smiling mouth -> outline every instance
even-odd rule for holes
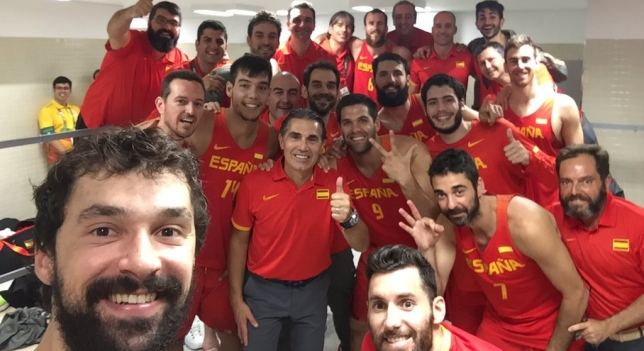
[[[152,302],[157,299],[157,293],[149,293],[147,294],[112,294],[108,297],[110,301],[118,304],[143,304]]]

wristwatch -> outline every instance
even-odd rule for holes
[[[357,212],[354,208],[351,208],[351,213],[348,220],[339,224],[345,229],[349,229],[356,225],[357,224],[359,220],[359,216]]]

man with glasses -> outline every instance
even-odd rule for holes
[[[79,108],[67,102],[72,91],[72,84],[71,80],[63,76],[58,76],[53,82],[53,88],[54,98],[46,105],[41,109],[38,115],[38,122],[41,135],[44,135],[74,131],[74,126],[79,114]],[[71,149],[72,145],[71,138],[50,141],[44,144],[47,156],[47,160],[50,165],[54,163],[57,159]]]
[[[109,39],[105,46],[107,51],[100,68],[100,73],[90,86],[81,107],[81,114],[76,125],[77,129],[96,128],[108,125],[125,126],[141,123],[155,106],[154,101],[161,89],[161,83],[168,70],[187,61],[188,57],[176,47],[180,33],[181,21],[181,11],[176,4],[165,1],[153,5],[153,0],[139,0],[133,6],[117,11],[110,20],[107,28]],[[133,19],[149,15],[148,28],[146,32],[129,29]]]

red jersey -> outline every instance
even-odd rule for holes
[[[440,327],[443,333],[443,343],[435,350],[440,351],[501,351],[501,349],[458,328],[448,323],[441,323]],[[369,330],[363,339],[361,351],[377,351],[373,341],[371,332]]]
[[[409,96],[410,107],[402,128],[397,134],[413,137],[424,143],[436,134],[436,130],[432,127],[427,118],[421,102],[419,93]],[[381,121],[379,135],[388,135],[389,131]]]
[[[345,87],[351,92],[352,92],[354,82],[354,78],[355,62],[351,54],[351,51],[345,46],[339,54],[335,55],[332,51],[330,45],[330,38],[326,38],[321,41],[319,45],[330,54],[335,57],[335,61],[337,69],[340,73],[340,84],[338,89]]]
[[[336,188],[336,183],[339,173],[331,168],[327,174],[316,165],[312,178],[300,188],[285,174],[282,157],[269,172],[260,171],[251,173],[244,177],[237,195],[235,208],[232,218],[233,225],[239,230],[252,232],[248,250],[247,266],[249,271],[267,279],[294,280],[303,280],[319,275],[331,265],[331,247],[335,232],[339,225],[331,216],[330,199]]]
[[[458,52],[454,43],[446,59],[442,59],[437,55],[434,49],[427,59],[415,59],[412,61],[410,79],[413,85],[419,86],[419,92],[426,80],[437,74],[446,74],[455,78],[461,82],[467,91],[469,76],[477,77],[474,64],[475,64],[473,55],[467,50]]]
[[[558,189],[558,180],[556,175],[554,158],[547,155],[521,134],[517,128],[509,122],[500,118],[493,126],[476,120],[471,122],[471,130],[460,140],[451,144],[445,144],[439,133],[427,141],[426,146],[434,160],[441,152],[449,148],[460,148],[466,151],[474,160],[478,171],[485,184],[486,190],[489,194],[499,195],[508,194],[520,194],[536,201],[535,190],[541,183],[552,189]],[[506,158],[504,149],[509,143],[507,136],[507,129],[512,129],[514,138],[522,143],[530,154],[529,164],[526,168],[519,164],[513,164]],[[553,199],[547,199],[543,203],[538,202],[541,206],[546,206],[552,203]]]
[[[603,320],[620,312],[630,305],[644,293],[644,209],[624,199],[614,196],[608,191],[606,202],[597,227],[588,229],[577,219],[566,216],[560,203],[553,204],[548,210],[553,214],[561,232],[562,238],[570,253],[571,257],[584,281],[590,286],[587,310],[588,318]],[[644,325],[641,323],[625,330]]]
[[[545,349],[555,328],[558,312],[562,297],[535,261],[521,253],[514,244],[508,225],[507,209],[513,195],[497,196],[496,229],[486,248],[482,252],[473,234],[467,226],[454,228],[457,249],[465,254],[467,263],[476,274],[478,281],[488,300],[482,324],[477,335],[485,340],[490,334],[490,341],[498,338],[528,347]]]
[[[564,146],[564,143],[558,140],[554,134],[552,126],[552,119],[553,109],[555,102],[555,98],[551,97],[545,100],[542,106],[533,113],[524,117],[518,116],[509,106],[504,112],[504,118],[516,126],[524,136],[528,138],[545,153],[551,156],[556,157]]]
[[[304,84],[303,75],[305,68],[311,64],[321,60],[326,60],[333,63],[336,63],[336,58],[330,54],[318,44],[312,41],[304,55],[300,56],[293,52],[291,48],[291,37],[289,37],[288,41],[282,45],[279,48],[274,55],[274,57],[281,71],[285,71],[290,72],[296,76],[301,84]]]
[[[113,51],[108,40],[105,46],[107,51],[100,68],[100,73],[89,87],[81,106],[81,115],[88,128],[97,128],[103,126],[116,126],[125,127],[141,123],[155,107],[154,101],[161,91],[161,83],[168,70],[183,62],[188,61],[188,57],[176,47],[160,59],[155,59],[156,52],[151,45],[144,31],[129,30],[130,40],[125,46]]]
[[[414,27],[411,34],[412,38],[410,45],[402,45],[399,40],[397,30],[394,30],[386,34],[386,38],[396,43],[396,45],[403,46],[407,47],[413,55],[420,47],[434,44],[434,39],[432,34],[416,27]]]
[[[259,116],[260,121],[262,121],[269,125],[270,125],[270,112],[268,108],[266,108]]]
[[[481,97],[481,102],[488,95],[490,95],[490,102],[492,102],[493,103],[496,99],[497,95],[502,91],[503,87],[503,86],[496,82],[491,82],[489,86],[486,86],[486,84],[482,79],[481,81],[480,87]]]
[[[249,148],[243,149],[239,147],[230,133],[226,123],[226,109],[215,116],[212,139],[207,151],[201,157],[200,173],[203,187],[208,203],[211,220],[207,231],[205,243],[196,260],[197,264],[210,268],[223,270],[227,265],[227,256],[232,228],[230,220],[233,210],[233,202],[234,196],[239,188],[242,177],[253,170],[258,163],[266,162],[269,133],[269,125],[259,121],[260,127],[255,142]]]
[[[373,69],[372,65],[375,58],[372,55],[368,50],[366,40],[362,46],[358,58],[355,59],[355,67],[354,78],[353,93],[357,93],[365,95],[372,99],[377,105],[380,108],[377,98],[377,93],[373,76]],[[390,53],[393,51],[393,47],[387,46],[385,52]]]

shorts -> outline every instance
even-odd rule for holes
[[[186,320],[178,333],[178,339],[183,339],[189,331],[196,315],[208,327],[224,333],[231,334],[237,332],[237,327],[229,297],[229,280],[227,277],[219,282],[219,278],[223,271],[209,268],[197,265],[195,268],[196,279],[195,290],[192,303]]]
[[[369,254],[376,249],[370,246],[365,252],[362,252],[356,269],[355,282],[353,292],[351,318],[364,322],[367,322],[367,314],[368,310],[367,301],[368,293],[367,288],[366,265],[366,261]]]
[[[473,335],[475,335],[481,323],[487,300],[477,281],[475,273],[469,268],[461,251],[457,249],[454,263],[444,295],[446,303],[446,319],[450,321],[453,325]]]

